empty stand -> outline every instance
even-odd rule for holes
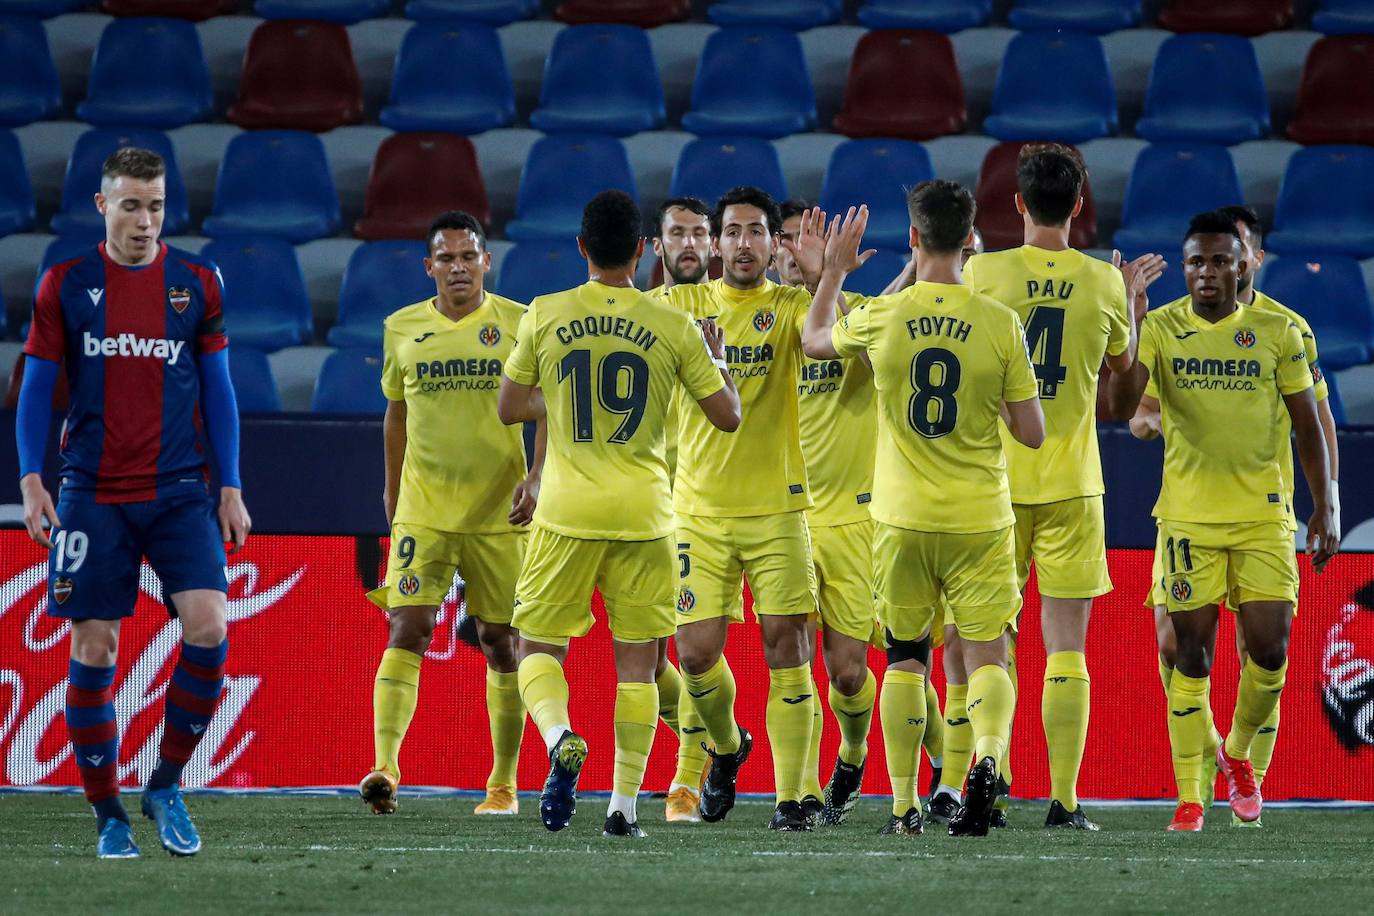
[[[800,31],[834,23],[843,11],[843,0],[718,0],[709,6],[707,14],[710,21],[722,26],[777,27]]]
[[[309,343],[313,338],[313,321],[303,275],[293,246],[284,240],[266,236],[254,238],[235,238],[210,241],[200,253],[219,267],[223,278],[225,323],[234,345],[270,352],[289,346]]]
[[[503,256],[497,293],[527,305],[534,297],[573,288],[587,282],[588,270],[586,261],[580,254],[575,242],[563,240],[521,242]]]
[[[390,135],[378,148],[368,181],[364,214],[354,225],[354,236],[367,240],[392,239],[423,239],[434,216],[446,210],[464,210],[486,225],[490,220],[490,209],[475,150],[467,137],[438,133],[410,133]]]
[[[1249,39],[1226,35],[1178,35],[1170,37],[1160,48],[1151,69],[1143,115],[1134,128],[1137,135],[1152,141],[1207,142],[1230,144],[1266,137],[1270,127],[1269,105],[1256,53]]]
[[[856,13],[859,25],[872,29],[914,29],[955,32],[985,24],[992,14],[993,0],[866,0]]]
[[[0,130],[0,236],[27,231],[33,226],[36,216],[36,205],[23,154],[17,139],[10,130]]]
[[[163,158],[166,166],[163,235],[186,232],[190,224],[188,197],[174,149],[165,134],[155,130],[96,128],[86,132],[79,137],[69,157],[63,185],[60,211],[52,218],[51,228],[56,234],[77,236],[86,240],[103,239],[105,234],[104,218],[95,207],[94,196],[100,191],[103,163],[110,154],[123,147],[138,147],[151,150]]]
[[[637,196],[634,177],[624,145],[612,136],[560,134],[542,137],[531,147],[522,173],[516,208],[516,218],[504,228],[507,238],[517,241],[540,239],[569,239],[577,235],[584,206],[591,197],[606,189],[620,189]]]
[[[1276,207],[1273,229],[1266,238],[1266,247],[1279,252],[1326,252],[1361,257],[1374,256],[1374,149],[1358,146],[1321,146],[1301,149],[1291,157],[1283,178]]]
[[[391,313],[405,306],[435,296],[435,282],[425,272],[424,261],[428,253],[426,243],[417,241],[384,241],[365,244],[355,250],[348,262],[339,296],[338,322],[327,334],[329,344],[336,347],[381,349],[383,336],[383,321]]]
[[[1352,259],[1340,256],[1324,255],[1320,256],[1286,256],[1275,259],[1264,266],[1258,285],[1266,294],[1301,314],[1309,323],[1318,342],[1320,365],[1328,373],[1369,362],[1374,353],[1374,312],[1360,265]]]
[[[1348,422],[1336,374],[1332,373],[1324,376],[1328,389],[1328,397],[1327,402],[1332,413],[1333,419],[1337,426],[1345,426]]]
[[[346,24],[351,24],[363,20],[387,15],[391,5],[390,0],[255,0],[254,11],[257,15],[270,20],[289,20],[294,19],[324,21]]]
[[[241,344],[236,340],[228,352],[229,370],[236,397],[237,406],[240,413],[272,413],[281,411],[281,402],[272,370],[266,355],[261,351]]]
[[[254,30],[246,51],[237,100],[226,113],[229,121],[249,129],[277,128],[324,131],[361,121],[363,111],[361,85],[347,32],[340,24],[302,21],[267,21]]]
[[[1118,118],[1113,80],[1102,44],[1095,36],[1068,32],[1022,32],[1011,40],[1000,66],[990,117],[984,123],[984,132],[1000,140],[1052,139],[1073,144],[1117,132]],[[1054,92],[1046,92],[1045,75],[1053,73],[1055,78]]]
[[[1008,14],[1009,26],[1019,30],[1074,30],[1099,34],[1133,27],[1139,24],[1141,17],[1141,0],[1017,0]]]
[[[69,236],[60,236],[55,238],[47,245],[35,276],[34,289],[35,295],[45,273],[54,265],[88,252],[96,243],[94,239]]]
[[[867,203],[869,210],[869,219],[863,242],[865,247],[909,249],[910,220],[905,190],[935,176],[928,153],[920,144],[911,141],[870,139],[850,141],[836,148],[825,172],[819,203],[829,214],[843,214],[848,207]]]
[[[1374,35],[1374,4],[1367,0],[1321,0],[1316,11],[1312,17],[1312,29],[1330,35]]]
[[[13,15],[32,16],[47,18],[63,14],[88,5],[87,0],[4,0],[0,7],[4,15]]]
[[[539,0],[408,0],[405,6],[405,13],[408,18],[418,20],[458,20],[484,23],[495,27],[530,18],[538,13],[540,6]]]
[[[877,30],[866,33],[859,41],[851,58],[842,109],[834,120],[834,130],[852,137],[886,137],[920,140],[964,132],[967,121],[964,90],[952,44],[946,35],[928,31],[902,30]]]
[[[686,0],[565,0],[556,7],[555,14],[559,20],[572,24],[615,23],[645,28],[652,28],[686,18],[690,10],[690,2]]]
[[[983,236],[988,251],[1021,246],[1024,236],[1024,220],[1015,208],[1014,197],[1017,192],[1016,165],[1022,143],[1003,143],[989,150],[982,163],[976,190],[977,210],[976,224]],[[1079,216],[1073,220],[1070,229],[1070,245],[1080,249],[1095,247],[1097,231],[1095,209],[1089,180],[1082,188],[1083,206]]]
[[[34,17],[0,15],[0,127],[17,126],[53,117],[61,107],[61,87],[43,24]]]
[[[1206,32],[1253,36],[1290,27],[1293,20],[1293,0],[1173,0],[1159,15],[1159,27],[1178,32]]]
[[[381,390],[382,356],[367,350],[345,349],[330,354],[322,365],[312,399],[311,410],[316,413],[339,414],[383,414],[387,408],[386,399]]]
[[[417,24],[406,33],[396,57],[389,104],[379,113],[380,124],[397,131],[447,131],[472,135],[513,123],[516,111],[513,89],[498,34],[493,27],[479,23],[448,22]],[[453,71],[453,61],[464,61],[461,79]]]
[[[669,196],[695,196],[711,204],[729,189],[741,185],[759,186],[778,201],[788,197],[786,183],[776,149],[770,142],[754,138],[701,138],[688,143],[682,150],[673,172]]]
[[[165,18],[113,19],[103,30],[91,67],[87,97],[75,110],[79,119],[96,125],[166,129],[205,119],[213,111],[213,95],[208,71],[197,30],[189,21]]]
[[[893,279],[901,273],[911,256],[910,249],[879,248],[866,263],[847,277],[844,284],[845,291],[867,296],[878,296]],[[872,242],[866,234],[864,245],[868,245]]]
[[[1298,94],[1296,115],[1288,126],[1288,137],[1302,144],[1351,144],[1374,145],[1374,36],[1351,36],[1324,37],[1312,46],[1307,57]],[[1374,29],[1374,11],[1370,26]]]
[[[626,25],[579,25],[560,30],[547,59],[542,83],[540,106],[530,115],[530,126],[547,133],[600,133],[623,136],[662,126],[666,115],[663,91],[650,42],[644,29]]]
[[[237,0],[104,0],[101,6],[104,11],[114,16],[129,17],[145,17],[152,16],[184,19],[190,21],[202,21],[216,16],[232,14],[237,11]],[[78,0],[74,5],[85,6],[84,0]]]
[[[1136,251],[1153,250],[1172,260],[1181,243],[1192,215],[1202,211],[1244,202],[1239,180],[1231,155],[1224,147],[1208,145],[1155,144],[1144,148],[1137,157],[1126,190],[1121,227],[1113,237],[1113,244],[1119,249]]]
[[[721,28],[710,35],[699,59],[693,88],[691,110],[682,117],[683,128],[699,135],[737,135],[773,138],[810,130],[816,122],[815,98],[801,45],[795,33],[777,28]]]
[[[316,135],[300,131],[261,131],[238,134],[228,144],[220,168],[216,186],[214,212],[203,224],[204,234],[214,237],[237,235],[273,235],[298,243],[335,234],[340,225],[340,207],[323,145]]]

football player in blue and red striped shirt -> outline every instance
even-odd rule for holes
[[[25,352],[26,364],[18,408],[17,437],[26,525],[32,538],[49,549],[48,614],[72,620],[66,714],[69,735],[87,798],[96,812],[101,858],[127,858],[139,855],[119,793],[118,729],[112,700],[120,621],[134,612],[143,557],[161,580],[169,610],[181,620],[183,642],[167,694],[159,762],[143,793],[142,812],[156,823],[162,845],[175,855],[193,855],[201,843],[180,795],[180,774],[208,727],[222,691],[227,643],[225,541],[241,546],[252,526],[239,489],[237,408],[229,375],[222,309],[222,281],[213,263],[159,241],[165,201],[165,163],[147,149],[123,148],[106,160],[96,205],[106,219],[106,240],[53,267],[41,278]],[[72,397],[61,436],[61,485],[56,508],[40,477],[51,415],[51,394],[59,371],[64,365]],[[209,487],[206,441],[220,478],[218,509]]]

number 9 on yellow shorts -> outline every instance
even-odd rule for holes
[[[392,530],[385,585],[368,593],[367,598],[384,610],[406,606],[432,607],[440,605],[453,585],[455,570],[463,575],[467,613],[486,623],[509,624],[515,586],[521,567],[527,536],[523,531],[486,534],[446,532],[405,523],[395,523]]]
[[[1264,601],[1288,602],[1296,606],[1298,578],[1293,535],[1285,520],[1240,523],[1201,523],[1160,520],[1156,559],[1159,569],[1157,583],[1169,612],[1190,611],[1207,605],[1224,603],[1233,611],[1246,603]]]

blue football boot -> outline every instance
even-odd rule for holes
[[[162,846],[171,854],[181,856],[192,856],[201,850],[201,841],[184,803],[179,786],[174,785],[165,789],[145,790],[142,796],[141,809],[144,815],[155,822]]]
[[[588,752],[586,740],[570,731],[566,731],[550,754],[550,770],[540,797],[540,813],[543,824],[550,831],[556,832],[567,827],[576,809],[576,785]]]
[[[140,856],[140,851],[134,841],[130,824],[126,821],[111,817],[100,831],[97,850],[98,857],[102,859],[115,859],[136,858]]]

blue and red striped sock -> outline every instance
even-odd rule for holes
[[[119,797],[118,774],[118,750],[119,736],[113,700],[112,686],[116,667],[93,667],[72,659],[69,663],[69,679],[66,693],[65,716],[69,736],[87,800],[92,806],[98,819],[97,828],[101,830],[109,819],[130,820]]]
[[[179,659],[167,691],[164,729],[160,746],[160,759],[147,785],[150,790],[167,788],[179,782],[183,770],[208,727],[220,698],[224,682],[224,667],[228,644],[227,639],[214,647],[203,647],[182,642]]]

